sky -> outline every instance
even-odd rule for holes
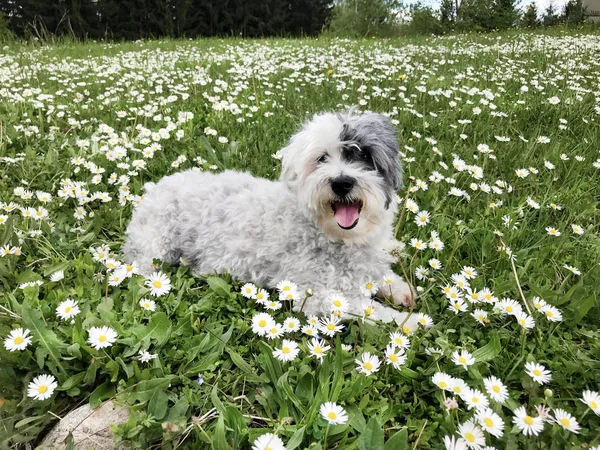
[[[561,11],[563,8],[567,0],[518,0],[517,8],[522,8],[526,6],[533,1],[536,3],[538,11],[540,13],[545,10],[551,1],[553,2],[556,11]],[[435,8],[439,8],[441,0],[424,0],[420,2],[426,6],[430,6]],[[407,0],[405,4],[417,3],[417,0]]]

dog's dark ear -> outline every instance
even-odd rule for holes
[[[386,181],[396,191],[402,188],[402,169],[399,152],[399,147],[396,130],[390,120],[381,114],[372,113],[360,117],[357,122],[359,133],[368,135],[368,141],[372,149],[372,157],[376,166]]]

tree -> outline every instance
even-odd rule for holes
[[[559,18],[554,8],[552,1],[551,1],[546,9],[542,18],[542,24],[545,26],[554,26],[558,24],[559,22]]]
[[[516,23],[519,16],[515,4],[515,0],[494,0],[492,9],[493,13],[493,28],[501,30],[513,27]]]
[[[329,29],[335,34],[351,37],[385,36],[392,34],[396,26],[396,13],[399,9],[399,2],[396,0],[342,0],[333,8],[333,14]]]
[[[586,9],[583,5],[581,0],[570,0],[565,4],[562,17],[562,21],[567,25],[577,25],[583,23],[585,20],[585,15]]]
[[[440,24],[445,31],[451,30],[454,22],[456,18],[456,3],[452,0],[442,0],[440,7]]]
[[[525,9],[523,14],[521,23],[523,27],[535,27],[539,25],[538,14],[537,8],[535,2],[531,2]]]

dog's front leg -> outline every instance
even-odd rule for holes
[[[379,299],[390,299],[395,305],[403,305],[410,308],[414,303],[415,299],[415,294],[407,283],[401,278],[394,273],[391,277],[391,283],[385,283],[381,285],[376,295]]]

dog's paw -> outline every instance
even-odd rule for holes
[[[393,303],[397,305],[402,305],[408,307],[410,307],[414,305],[416,295],[415,294],[407,283],[401,280],[396,280],[392,285],[391,294],[393,299]]]

